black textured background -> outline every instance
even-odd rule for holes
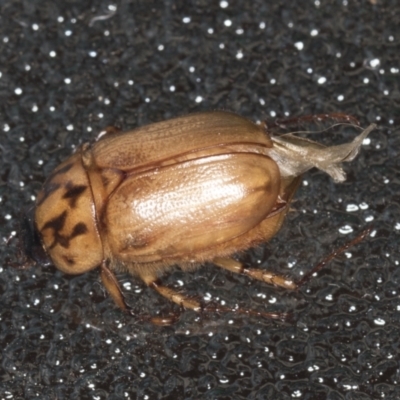
[[[400,348],[399,249],[400,221],[398,176],[400,81],[400,6],[398,0],[233,1],[82,1],[0,1],[0,374],[0,399],[347,399],[400,399]],[[164,328],[138,323],[121,313],[105,295],[96,271],[72,278],[40,265],[23,270],[12,267],[18,260],[16,239],[4,244],[9,235],[17,231],[19,214],[30,204],[48,173],[80,143],[91,139],[104,127],[111,124],[126,129],[199,110],[230,109],[256,121],[267,118],[339,111],[355,115],[364,126],[376,121],[380,125],[355,161],[346,166],[348,181],[339,185],[319,171],[308,172],[283,229],[268,245],[240,256],[249,263],[299,277],[333,249],[373,223],[373,236],[337,259],[297,293],[275,289],[209,265],[193,273],[173,272],[164,282],[193,295],[204,296],[247,308],[294,312],[295,320],[287,323],[237,315],[200,315],[186,311],[175,326]],[[130,304],[139,312],[169,312],[173,307],[136,280],[121,275]],[[350,140],[354,133],[330,137],[332,141]]]

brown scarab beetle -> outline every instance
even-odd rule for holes
[[[233,253],[247,249],[273,237],[280,228],[303,173],[312,167],[316,167],[328,173],[336,182],[346,179],[339,163],[352,160],[357,154],[363,140],[375,126],[370,126],[350,143],[327,148],[315,142],[289,134],[270,137],[265,125],[254,123],[233,113],[217,111],[191,115],[149,125],[125,133],[107,134],[92,144],[84,144],[69,158],[56,168],[48,178],[37,197],[35,213],[31,220],[34,226],[29,235],[40,247],[30,246],[30,256],[42,262],[46,254],[58,269],[69,274],[80,274],[100,266],[102,281],[117,305],[125,311],[130,311],[113,271],[127,271],[138,276],[149,286],[175,303],[198,311],[202,308],[200,302],[159,284],[158,274],[177,264],[184,270],[208,261],[231,271],[244,273],[262,281],[289,288],[297,287],[292,280],[261,270],[245,267],[239,262],[229,258]]]

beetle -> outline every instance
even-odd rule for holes
[[[239,262],[230,258],[232,254],[255,246],[272,238],[281,227],[303,173],[314,167],[326,172],[338,183],[346,179],[340,163],[351,161],[357,154],[364,138],[375,128],[373,124],[363,131],[350,143],[327,147],[310,140],[293,135],[271,136],[266,125],[255,123],[231,112],[214,111],[189,115],[145,126],[123,133],[108,133],[93,143],[85,143],[72,155],[58,166],[45,182],[37,197],[34,212],[26,221],[25,230],[28,252],[33,259],[43,264],[47,258],[60,270],[68,274],[81,274],[100,266],[101,280],[116,304],[124,311],[130,311],[114,272],[126,271],[141,278],[145,283],[170,300],[184,307],[198,311],[203,308],[200,302],[161,284],[158,276],[177,264],[184,270],[189,270],[208,261],[233,272],[243,273],[261,281],[291,289],[296,288],[296,283],[288,278],[254,268],[246,268]]]

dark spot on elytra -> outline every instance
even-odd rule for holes
[[[67,199],[69,202],[71,208],[75,208],[78,199],[83,192],[87,189],[87,185],[74,185],[70,182],[69,181],[66,185],[67,190],[63,196],[63,199]]]
[[[52,229],[54,238],[53,243],[49,246],[49,250],[53,248],[58,244],[65,248],[69,248],[71,240],[80,235],[86,234],[88,231],[87,226],[82,222],[76,224],[73,229],[71,235],[62,235],[60,232],[64,227],[68,212],[64,211],[58,216],[54,218],[49,221],[43,226],[42,231],[46,229]]]

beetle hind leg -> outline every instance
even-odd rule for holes
[[[164,297],[180,306],[184,308],[191,309],[197,312],[203,311],[203,307],[200,301],[197,300],[183,294],[173,289],[163,285],[155,274],[141,274],[139,275],[146,284],[157,292]]]
[[[367,228],[351,241],[347,242],[340,247],[333,251],[321,261],[309,272],[299,280],[295,281],[286,277],[283,275],[277,274],[257,268],[248,268],[242,263],[231,258],[226,258],[218,257],[213,260],[213,263],[218,266],[232,272],[242,274],[266,283],[276,286],[292,290],[297,289],[306,283],[317,273],[331,261],[344,252],[353,246],[361,242],[371,232],[372,228]]]
[[[230,258],[224,258],[218,257],[213,260],[213,263],[218,266],[232,272],[241,274],[246,275],[254,279],[276,286],[282,287],[288,289],[295,289],[298,287],[297,283],[290,279],[282,275],[276,274],[271,272],[256,268],[248,268],[240,262]]]
[[[271,319],[287,320],[292,316],[287,313],[265,312],[250,309],[240,308],[232,308],[212,303],[205,305],[200,301],[180,293],[175,290],[162,285],[159,281],[156,275],[147,275],[139,275],[149,287],[151,287],[164,297],[184,308],[189,309],[201,313],[226,313],[230,312],[248,315],[258,316]],[[158,318],[152,318],[152,322],[158,325],[167,325],[158,322]]]

